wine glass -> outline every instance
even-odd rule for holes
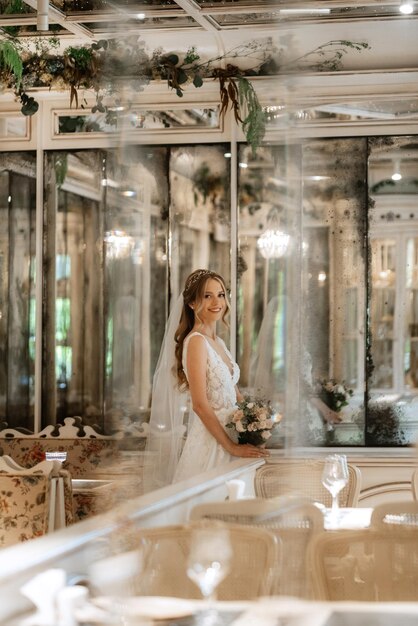
[[[340,491],[347,485],[349,477],[346,455],[333,454],[326,457],[324,462],[324,466],[322,474],[322,483],[327,490],[331,493],[332,499],[331,517],[335,522],[338,518],[339,507],[338,496]]]
[[[187,575],[199,588],[204,599],[211,605],[216,599],[216,588],[229,572],[232,554],[232,550],[230,542],[228,529],[211,524],[210,526],[204,526],[194,529],[192,533],[189,553],[187,563]]]

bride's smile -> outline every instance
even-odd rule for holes
[[[210,324],[220,319],[227,306],[225,292],[222,285],[217,280],[210,278],[207,282],[203,296],[202,302],[198,305],[198,315],[203,324]]]

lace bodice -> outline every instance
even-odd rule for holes
[[[239,366],[234,361],[223,340],[217,337],[217,341],[226,354],[232,365],[229,367],[203,334],[195,332],[189,335],[184,342],[183,351],[183,368],[187,378],[188,376],[186,363],[187,361],[187,350],[190,338],[195,335],[203,337],[206,343],[208,351],[206,385],[207,396],[210,404],[215,411],[219,412],[223,409],[231,410],[236,404],[236,395],[235,386],[238,382],[240,373]]]
[[[226,429],[226,424],[230,421],[231,413],[236,406],[236,392],[235,387],[239,378],[239,366],[233,361],[232,356],[221,339],[217,338],[220,349],[224,351],[227,358],[230,362],[229,366],[202,333],[194,332],[186,338],[183,348],[183,368],[187,378],[187,351],[190,339],[194,334],[202,337],[205,341],[207,348],[206,389],[208,400],[216,415],[217,419],[230,436],[230,429]],[[191,411],[189,419],[189,429],[186,441],[172,482],[177,482],[219,466],[234,459],[217,441],[215,437],[208,430],[201,419]]]

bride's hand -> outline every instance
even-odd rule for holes
[[[250,444],[234,444],[232,448],[229,452],[234,456],[244,458],[264,458],[270,456],[270,454],[268,450],[261,448],[255,446]]]

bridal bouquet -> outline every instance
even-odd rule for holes
[[[270,403],[258,398],[251,398],[246,396],[242,402],[237,403],[237,408],[233,413],[231,417],[231,421],[226,424],[226,428],[233,428],[238,434],[238,444],[244,444],[249,443],[258,446],[264,444],[271,436],[271,430],[282,418],[281,414],[275,413]]]
[[[343,407],[348,405],[349,399],[353,394],[353,390],[348,388],[343,382],[339,383],[334,379],[327,380],[321,379],[316,382],[316,391],[318,396],[328,407],[338,413]]]

